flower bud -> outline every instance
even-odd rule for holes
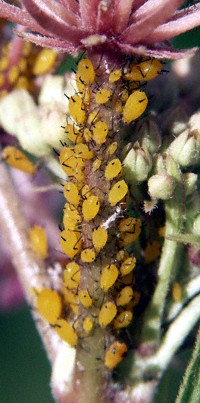
[[[171,176],[165,172],[161,172],[160,174],[154,175],[148,180],[148,191],[152,199],[158,199],[167,200],[173,196],[173,194],[175,187],[176,183],[172,176]]]
[[[188,196],[193,193],[196,187],[198,176],[197,174],[191,173],[185,173],[184,176],[184,181],[186,196]]]
[[[187,167],[198,162],[200,154],[200,133],[196,130],[192,130],[190,131],[187,129],[178,136],[171,144],[169,148],[169,152],[177,163],[183,167]]]
[[[200,237],[200,215],[198,215],[194,221],[193,225],[193,229],[192,231],[195,236]]]
[[[140,127],[138,129],[136,137],[141,140],[142,147],[146,147],[148,149],[149,153],[153,154],[159,150],[161,143],[161,138],[159,130],[157,125],[155,121],[154,120],[149,118],[141,125],[141,123],[140,122]]]
[[[152,166],[152,160],[150,155],[146,147],[142,148],[137,141],[132,148],[129,151],[123,162],[124,167],[124,171],[125,177],[128,182],[132,184],[137,184],[135,183],[141,182],[147,179],[148,175],[149,172]]]
[[[154,173],[161,173],[162,171],[166,171],[166,167],[165,160],[164,156],[161,154],[156,154],[154,157],[153,161],[154,163]]]

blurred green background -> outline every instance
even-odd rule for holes
[[[27,306],[22,307],[9,313],[0,313],[0,403],[51,403],[54,401],[51,396],[49,384],[50,380],[50,367],[40,339],[37,333]],[[178,354],[173,366],[169,368],[165,374],[161,383],[156,397],[153,403],[170,403],[174,402],[178,390],[178,386],[183,375],[184,369],[191,354],[191,350],[186,351]],[[191,47],[200,45],[200,28],[186,34],[182,35],[174,41],[174,45],[178,48]]]

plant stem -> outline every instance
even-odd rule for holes
[[[28,232],[29,228],[25,218],[21,210],[20,202],[15,188],[5,166],[1,163],[0,188],[0,226],[10,253],[13,265],[15,268],[26,299],[28,304],[33,307],[35,300],[33,289],[41,289],[41,287],[50,286],[50,280],[46,273],[43,261],[37,258],[33,252],[30,244]],[[53,361],[56,355],[59,342],[59,338],[55,337],[55,333],[40,317],[35,309],[33,309],[32,314],[35,320],[39,332],[41,336],[50,361]]]

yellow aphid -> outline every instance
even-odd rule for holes
[[[22,52],[23,56],[27,56],[31,53],[33,45],[34,44],[32,44],[29,42],[25,42],[23,43],[23,47]]]
[[[120,284],[129,285],[133,286],[135,283],[135,278],[133,274],[133,272],[130,273],[120,278]]]
[[[116,305],[118,306],[122,306],[126,305],[132,300],[133,296],[133,290],[130,286],[126,286],[117,294],[116,301]]]
[[[156,77],[161,71],[163,66],[160,60],[156,59],[151,59],[140,62],[139,64],[137,64],[132,66],[131,71],[131,72],[126,74],[126,79],[132,81],[148,81]]]
[[[127,310],[120,313],[116,318],[113,324],[114,326],[114,328],[119,329],[129,326],[132,321],[133,317],[133,313],[132,312]]]
[[[73,204],[74,206],[78,206],[80,201],[80,197],[78,189],[76,185],[72,182],[67,182],[64,186],[64,196],[68,202]]]
[[[84,320],[83,321],[83,327],[84,331],[88,334],[92,331],[93,327],[93,321],[91,317],[90,316],[86,316]]]
[[[145,93],[137,90],[136,89],[129,97],[126,102],[124,106],[123,113],[123,121],[128,124],[132,122],[134,120],[138,118],[143,114],[146,109],[148,103],[148,99]]]
[[[122,219],[119,224],[119,231],[122,232],[132,232],[136,233],[141,232],[141,220],[137,218],[129,217],[128,218]]]
[[[108,132],[108,127],[106,123],[107,122],[101,121],[97,121],[93,126],[93,138],[97,145],[98,143],[99,145],[105,143]]]
[[[166,233],[165,235],[166,231],[166,227],[164,226],[163,226],[159,228],[158,231],[158,235],[161,237],[165,237]]]
[[[48,248],[47,235],[45,231],[42,227],[35,225],[30,230],[29,235],[32,248],[35,253],[42,259],[46,259],[48,255]]]
[[[19,67],[21,73],[22,71],[22,73],[26,71],[27,67],[27,62],[26,58],[21,58],[19,61],[18,67]]]
[[[77,225],[81,222],[81,218],[79,214],[77,209],[72,204],[68,203],[66,203],[64,209],[63,224],[65,229],[72,230],[73,230],[77,229]]]
[[[174,282],[172,285],[172,287],[171,291],[172,297],[175,302],[180,302],[182,298],[182,290],[180,284],[178,282]]]
[[[99,211],[100,207],[100,202],[98,196],[97,196],[91,195],[93,196],[89,196],[86,200],[83,201],[82,207],[82,211],[84,219],[87,222],[95,218]]]
[[[112,206],[116,205],[119,202],[125,197],[128,192],[128,187],[125,181],[124,180],[120,180],[122,181],[119,181],[114,184],[109,192],[108,197],[109,202]]]
[[[64,270],[64,286],[70,289],[77,289],[79,285],[80,281],[80,267],[77,263],[72,261],[66,265],[66,267]]]
[[[68,289],[64,289],[63,291],[64,297],[65,303],[66,301],[67,306],[69,306],[76,316],[78,313],[78,296],[73,293],[73,292]]]
[[[135,268],[136,264],[136,258],[134,257],[129,257],[125,259],[122,263],[120,267],[120,273],[122,277],[127,275]]]
[[[83,58],[78,64],[78,66],[76,76],[77,80],[80,80],[86,84],[91,84],[94,82],[95,76],[95,71],[92,62],[87,58]]]
[[[126,102],[129,96],[129,93],[127,89],[125,89],[121,92],[121,96],[120,97],[122,102]]]
[[[84,185],[82,188],[81,192],[83,199],[88,199],[89,197],[90,195],[91,197],[91,190],[89,186],[90,185]]]
[[[119,69],[115,69],[117,70],[114,70],[110,73],[109,78],[109,82],[112,83],[116,82],[117,81],[121,78],[122,74],[122,71]]]
[[[63,170],[67,173],[68,176],[74,176],[75,172],[77,168],[77,159],[72,149],[68,147],[63,147],[60,152],[59,160],[61,165],[62,165]]]
[[[15,89],[24,88],[28,90],[30,90],[31,86],[31,84],[27,77],[23,75],[19,77],[15,85]]]
[[[30,161],[24,153],[13,146],[8,146],[4,148],[2,152],[2,158],[6,160],[7,163],[11,166],[24,172],[32,175],[35,174],[36,170],[36,166]]]
[[[146,263],[150,263],[156,259],[160,254],[160,245],[159,241],[155,240],[156,241],[148,242],[146,247],[144,251],[144,258]]]
[[[121,161],[117,158],[116,158],[112,160],[107,164],[105,171],[105,177],[107,180],[111,180],[119,175],[121,171],[122,167]]]
[[[84,128],[84,130],[83,134],[84,138],[86,141],[86,142],[90,142],[92,139],[92,133],[88,128]]]
[[[127,304],[127,309],[131,310],[139,303],[141,295],[139,292],[134,290],[133,292],[133,296],[131,301]]]
[[[116,260],[121,262],[124,258],[125,260],[126,255],[127,256],[129,255],[123,250],[119,250],[116,255]]]
[[[119,242],[119,246],[122,247],[126,247],[130,244],[134,242],[138,237],[138,236],[136,237],[134,232],[122,232],[121,234],[120,232]]]
[[[92,236],[92,240],[94,247],[97,251],[98,252],[106,245],[108,238],[108,233],[106,229],[100,226],[98,228],[93,231]]]
[[[76,254],[80,253],[81,249],[81,240],[80,233],[75,231],[65,230],[64,229],[61,233],[60,244],[64,252],[69,258],[73,258]]]
[[[119,224],[119,228],[120,236],[119,238],[121,242],[121,246],[125,246],[135,241],[139,236],[141,232],[141,221],[139,218],[127,217],[129,218],[122,219]]]
[[[1,73],[0,76],[0,87],[4,85],[3,84],[5,83],[5,74]]]
[[[78,83],[77,81],[77,86],[80,92],[80,94],[82,97],[84,103],[87,104],[89,102],[90,98],[90,89],[88,87],[84,86],[83,85],[80,81]],[[79,88],[82,87],[82,90]]]
[[[116,341],[112,343],[106,352],[104,361],[105,365],[109,370],[113,370],[123,359],[128,350],[126,344],[118,341]]]
[[[100,285],[104,292],[107,292],[115,283],[118,277],[119,273],[119,271],[116,265],[112,264],[108,265],[107,265],[103,268],[100,279]]]
[[[117,309],[115,304],[113,302],[109,301],[106,301],[102,306],[99,313],[99,323],[101,327],[105,327],[109,325],[115,317],[117,313]]]
[[[69,98],[69,112],[71,116],[77,124],[81,125],[84,123],[86,116],[85,106],[83,100],[80,95],[76,94]]]
[[[62,311],[62,301],[61,297],[58,292],[48,288],[45,288],[37,295],[36,306],[41,316],[50,324],[54,325],[60,316]]]
[[[81,187],[85,178],[85,176],[81,168],[77,168],[74,173],[74,175],[72,175],[75,179],[77,181],[77,185],[80,187]]]
[[[57,321],[54,328],[62,340],[63,340],[69,344],[73,347],[74,347],[77,345],[78,337],[74,329],[66,320],[62,319],[61,319]]]
[[[77,159],[92,159],[93,157],[93,151],[89,149],[87,145],[82,143],[78,143],[80,144],[75,145],[74,150],[75,156],[76,154]]]
[[[88,119],[88,123],[91,124],[96,122],[99,112],[100,111],[95,110],[89,114]]]
[[[95,260],[96,256],[95,251],[92,249],[87,248],[87,249],[82,250],[81,254],[81,258],[82,262],[87,263],[91,263]]]
[[[113,155],[117,149],[118,147],[118,143],[117,142],[113,142],[108,146],[107,151],[107,152],[109,155]]]
[[[71,141],[76,144],[81,142],[83,137],[82,138],[82,133],[80,133],[80,132],[77,128],[76,129],[74,125],[68,124],[65,127],[65,133],[67,134],[67,138]]]
[[[0,65],[0,71],[3,71],[7,69],[9,65],[9,60],[7,56],[1,56]]]
[[[95,95],[95,100],[97,104],[104,104],[108,102],[111,96],[111,92],[110,90],[106,88],[103,88],[98,91],[97,92]]]
[[[32,68],[32,71],[34,75],[39,75],[44,74],[48,72],[52,69],[55,64],[57,55],[55,51],[53,49],[45,48],[44,48],[37,55]]]
[[[17,80],[19,76],[20,72],[19,68],[17,67],[19,66],[13,66],[9,69],[8,74],[8,79],[11,84],[14,84]]]
[[[93,301],[89,294],[87,290],[79,290],[78,295],[79,300],[83,306],[88,308],[92,306]]]
[[[97,159],[94,160],[92,167],[93,172],[97,171],[100,167],[102,163],[102,160],[101,160],[97,158]]]
[[[117,113],[122,113],[123,111],[123,105],[121,101],[117,100],[115,104],[115,109]]]

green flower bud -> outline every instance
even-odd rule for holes
[[[156,123],[152,118],[150,118],[145,120],[143,124],[139,126],[137,132],[136,136],[140,141],[142,145],[142,147],[146,147],[148,149],[149,153],[153,154],[158,151],[161,145],[161,139],[160,132]]]
[[[151,171],[152,164],[152,160],[150,155],[147,149],[140,146],[138,142],[137,141],[131,149],[130,149],[123,162],[124,168],[124,172],[126,180],[131,184],[135,184],[143,181],[147,179],[150,169]]]
[[[187,167],[198,162],[200,155],[200,133],[196,130],[186,130],[180,134],[172,143],[169,148],[169,152],[177,163],[181,166],[183,167]]]
[[[154,161],[153,159],[154,165],[154,173],[160,173],[164,171],[166,171],[166,167],[165,160],[164,156],[161,154],[156,154],[154,157]]]
[[[184,174],[184,181],[186,196],[188,196],[193,193],[196,187],[198,176],[197,174],[191,173],[188,173]]]
[[[148,191],[152,199],[157,199],[166,200],[170,199],[173,195],[174,190],[176,185],[176,183],[172,176],[171,176],[166,172],[161,172],[160,174],[154,175],[148,180]]]
[[[195,236],[200,237],[200,215],[198,215],[195,220],[193,224],[193,229],[192,231]]]

